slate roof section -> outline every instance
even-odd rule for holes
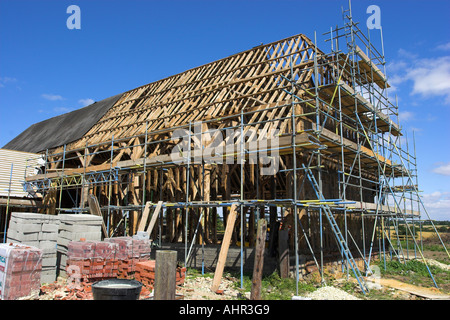
[[[118,94],[87,106],[34,124],[32,125],[4,146],[3,149],[37,153],[72,142],[80,138],[91,129],[94,124],[115,104],[122,94]]]

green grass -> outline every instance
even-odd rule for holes
[[[409,260],[405,262],[396,260],[386,261],[386,271],[384,267],[384,260],[377,261],[382,277],[398,279],[403,282],[426,287],[434,287],[434,284],[430,276],[426,265],[421,260]],[[294,278],[281,278],[276,271],[273,274],[263,277],[261,285],[261,299],[266,300],[291,300],[293,295],[296,295],[296,282]],[[335,286],[362,299],[371,300],[401,299],[388,291],[371,289],[365,296],[359,288],[359,284],[349,281],[334,283],[334,279],[326,278],[327,285]],[[450,289],[450,272],[429,264],[429,267],[439,288],[444,288],[447,293]],[[301,280],[298,284],[298,295],[303,296],[316,290],[320,285],[320,279],[309,278],[311,280]],[[235,288],[245,292],[251,292],[252,283],[251,280],[252,274],[243,274],[243,288],[241,289],[240,273],[228,273],[226,275],[238,279],[235,283]],[[201,270],[189,269],[188,273],[188,277],[213,277],[214,273],[209,273],[201,274]],[[352,272],[350,272],[350,277],[353,277]]]
[[[364,294],[360,288],[360,286],[358,283],[347,281],[337,283],[332,285],[342,290],[363,300],[400,300],[400,298],[394,296],[387,291],[382,289],[371,289]]]
[[[420,255],[418,249],[414,250],[415,249],[415,245],[414,241],[410,240],[407,243],[405,240],[401,240],[400,243],[402,249],[405,255],[406,255],[408,249],[410,255],[414,255],[415,250],[418,256]],[[444,252],[446,252],[444,247],[443,247],[441,243],[431,243],[427,241],[424,241],[423,246],[423,251]],[[422,251],[422,246],[419,240],[416,240],[419,247],[420,251]],[[398,250],[397,243],[396,241],[393,243],[396,248],[396,250]]]
[[[429,245],[424,245],[424,250],[440,252],[445,252],[445,248],[441,245],[443,244],[427,244]]]
[[[296,294],[296,290],[295,279],[291,278],[281,278],[276,271],[273,274],[263,277],[261,281],[261,299],[266,300],[291,300],[292,296]],[[224,276],[235,278],[238,280],[234,284],[235,288],[240,290],[243,292],[251,292],[252,286],[252,274],[243,274],[243,288],[241,289],[240,273],[226,273]],[[298,289],[299,295],[303,295],[309,292],[314,292],[317,288],[317,284],[313,281],[300,281],[298,284]],[[189,268],[187,274],[187,278],[191,279],[199,277],[208,277],[213,278],[215,273],[205,272],[202,276],[201,270],[194,269]]]
[[[263,277],[261,284],[261,299],[266,300],[291,300],[292,296],[296,294],[296,283],[295,279],[289,278],[280,278],[277,272],[275,272],[268,276]],[[311,282],[303,281],[298,282],[299,291],[299,295],[303,295],[309,292],[312,292],[316,290],[316,286]],[[251,280],[251,275],[243,275],[243,291],[247,292],[251,292],[252,283]],[[236,288],[240,288],[240,281],[236,284]]]
[[[386,263],[386,270],[384,270],[384,266],[382,261],[379,265],[382,273],[389,274],[400,274],[415,273],[421,276],[428,276],[429,274],[427,267],[424,263],[418,260],[410,260],[405,263],[395,260],[393,260]],[[431,266],[429,268],[432,273],[444,273],[448,272],[436,266]]]
[[[205,272],[203,275],[202,272],[200,269],[191,268],[188,268],[187,273],[187,278],[189,279],[193,279],[199,277],[209,278],[208,277],[212,278],[214,277],[214,273],[209,272]]]
[[[296,294],[296,288],[295,279],[291,278],[281,278],[276,271],[273,274],[263,277],[261,283],[261,299],[266,300],[291,300],[292,296]],[[240,273],[226,273],[224,276],[235,278],[238,280],[234,284],[235,288],[241,290],[244,292],[251,292],[252,282],[252,274],[243,274],[243,289],[241,289]],[[312,281],[299,281],[299,295],[303,295],[309,292],[313,292],[317,289],[316,284]],[[213,278],[215,273],[205,272],[202,276],[201,270],[189,268],[187,274],[187,278],[192,279],[198,277],[208,277]]]
[[[442,284],[446,284],[450,283],[450,271],[443,270],[437,266],[429,265],[428,267],[422,262],[418,260],[410,260],[405,263],[395,260],[390,261],[386,262],[386,271],[384,268],[384,264],[381,260],[378,265],[381,271],[382,276],[388,276],[399,277],[406,279],[410,284],[429,286],[433,286],[433,283],[429,273],[428,268],[431,272],[438,286]]]

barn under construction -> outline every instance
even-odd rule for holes
[[[235,249],[234,267],[243,269],[257,242],[257,224],[262,218],[267,222],[266,257],[273,257],[277,268],[287,276],[291,270],[297,277],[302,266],[315,266],[320,272],[328,261],[341,261],[343,268],[356,277],[363,291],[367,289],[363,279],[375,254],[383,259],[402,258],[406,253],[390,232],[391,228],[405,223],[410,234],[419,233],[416,222],[429,218],[419,194],[415,150],[406,143],[398,119],[398,105],[388,98],[389,85],[386,74],[383,48],[376,48],[353,20],[350,11],[344,11],[344,25],[327,32],[328,41],[322,46],[332,48],[323,52],[317,41],[302,34],[259,46],[128,91],[95,103],[87,107],[33,125],[6,145],[4,149],[34,153],[22,183],[34,202],[24,206],[33,211],[53,215],[72,213],[94,213],[103,217],[103,237],[134,235],[139,231],[148,231],[155,245],[179,249],[181,262],[188,266],[206,265],[213,270]],[[2,202],[2,229],[6,230],[8,213],[21,207],[21,203]],[[214,257],[208,263],[205,254],[209,247],[216,251]],[[41,158],[41,168],[31,162]],[[420,245],[416,244],[415,254],[420,255]]]

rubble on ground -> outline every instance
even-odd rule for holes
[[[209,277],[198,276],[194,278],[186,278],[184,286],[180,288],[180,293],[184,294],[184,300],[229,300],[236,299],[240,294],[240,290],[236,288],[235,283],[239,280],[232,277],[223,277],[220,284],[218,292],[213,292],[211,289],[213,278]]]

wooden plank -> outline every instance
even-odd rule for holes
[[[102,215],[98,201],[95,195],[91,194],[90,193],[88,197],[88,201],[90,212],[91,214],[99,216],[102,218],[102,227],[103,233],[105,237],[108,237],[107,230],[105,224],[103,220],[103,215]]]
[[[370,123],[373,121],[364,114],[365,112],[370,113],[375,113],[377,117],[377,126],[379,130],[383,129],[385,133],[391,125],[391,133],[396,136],[401,135],[399,126],[390,119],[388,115],[378,110],[366,99],[360,94],[355,92],[353,88],[344,82],[340,82],[341,90],[341,96],[342,112],[353,118],[355,117],[355,97],[358,102],[358,113],[360,118]],[[334,102],[337,103],[338,101],[336,93],[336,84],[332,84],[321,88],[319,95],[325,100],[330,100],[334,97]]]
[[[265,219],[259,219],[257,229],[257,240],[255,248],[255,253],[254,266],[252,280],[252,285],[250,297],[250,300],[261,300],[261,284],[263,268],[264,260],[265,243],[266,241],[267,223]]]
[[[411,284],[402,282],[394,279],[384,279],[380,278],[366,277],[364,280],[373,282],[383,287],[388,287],[407,292],[411,294],[426,298],[432,300],[449,300],[450,296],[434,288],[429,288],[416,286]],[[356,282],[356,279],[352,279],[352,282]]]
[[[420,216],[420,212],[416,210],[404,209],[400,208],[400,209],[395,205],[389,205],[391,206],[378,204],[378,211],[383,212],[390,212],[400,214],[411,215]],[[345,207],[349,209],[362,209],[370,211],[376,211],[377,209],[377,204],[375,203],[363,202],[355,201],[355,203],[340,205],[338,206],[341,207]]]
[[[237,215],[237,204],[233,204],[228,215],[227,223],[222,243],[217,264],[211,289],[215,293],[219,288],[228,252],[235,223]]]
[[[157,205],[152,215],[152,217],[148,227],[146,231],[149,235],[150,235],[153,230],[155,224],[160,211],[162,206],[163,201],[158,201]]]
[[[137,231],[144,231],[145,229],[146,224],[148,219],[148,214],[149,216],[151,202],[147,202],[143,211],[139,225]]]
[[[355,51],[358,56],[362,59],[362,64],[361,62],[359,63],[361,67],[365,67],[365,70],[368,71],[368,75],[371,76],[370,68],[372,68],[374,72],[373,74],[374,78],[373,81],[383,89],[386,86],[388,89],[390,86],[387,82],[385,75],[383,73],[378,67],[364,52],[360,47],[356,45]]]

